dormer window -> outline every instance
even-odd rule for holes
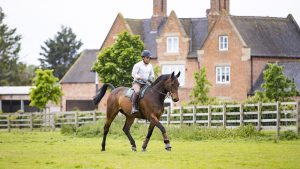
[[[167,53],[178,53],[179,51],[179,38],[177,37],[167,37]]]
[[[219,51],[228,51],[228,36],[219,36]]]

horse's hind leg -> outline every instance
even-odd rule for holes
[[[101,143],[102,148],[101,151],[105,151],[106,142],[106,138],[109,131],[110,126],[112,122],[115,118],[118,113],[119,110],[117,109],[111,109],[110,106],[108,106],[107,111],[107,115],[105,124],[104,129],[102,144]]]
[[[127,115],[126,120],[126,121],[123,128],[124,133],[125,133],[129,140],[132,147],[132,151],[136,151],[136,145],[134,140],[130,133],[130,128],[133,123],[135,118],[133,117],[128,117]]]

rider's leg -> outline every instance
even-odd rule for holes
[[[134,83],[133,86],[134,91],[132,99],[132,109],[131,113],[133,114],[139,111],[138,108],[138,98],[140,90],[140,84],[136,83]]]

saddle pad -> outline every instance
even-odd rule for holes
[[[139,99],[143,98],[145,94],[145,93],[150,86],[151,85],[146,85],[148,84],[144,85],[140,91],[139,95]],[[129,88],[126,92],[125,90],[125,96],[129,98],[131,98],[134,92],[133,88]]]

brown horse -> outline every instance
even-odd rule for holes
[[[133,123],[135,118],[146,119],[150,121],[150,124],[148,129],[148,133],[143,143],[142,148],[143,151],[146,151],[147,145],[153,132],[155,126],[159,128],[162,133],[165,145],[165,149],[169,151],[171,150],[170,142],[165,129],[159,120],[164,111],[164,101],[169,92],[171,96],[173,101],[176,102],[179,100],[178,93],[179,84],[178,79],[180,72],[176,75],[172,74],[162,75],[156,79],[145,93],[144,97],[140,99],[139,104],[139,110],[141,111],[135,114],[131,114],[132,105],[130,99],[124,95],[129,88],[125,87],[121,87],[115,88],[110,84],[105,84],[100,88],[100,92],[94,97],[94,103],[97,104],[101,101],[102,98],[105,94],[107,87],[111,87],[113,89],[107,101],[107,106],[106,119],[102,143],[102,151],[105,151],[106,142],[106,138],[111,124],[114,119],[119,112],[125,115],[126,121],[123,130],[130,142],[133,151],[136,151],[136,146],[135,142],[130,133],[130,128]]]

